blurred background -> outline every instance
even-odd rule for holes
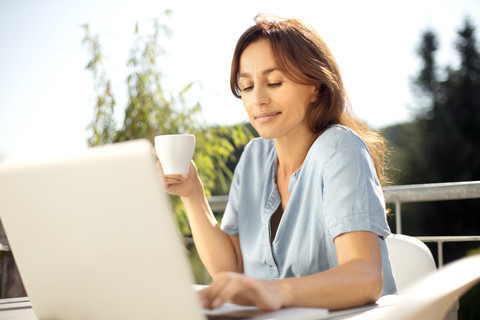
[[[0,0],[0,162],[24,161],[80,152],[88,147],[138,138],[152,139],[155,134],[175,132],[195,132],[198,141],[195,155],[208,195],[227,194],[233,169],[246,142],[257,133],[250,127],[240,101],[232,96],[229,86],[230,61],[236,41],[258,13],[269,13],[303,19],[314,27],[327,43],[338,61],[354,111],[359,117],[387,138],[390,151],[388,174],[393,185],[480,180],[480,54],[478,30],[480,22],[480,2],[475,0],[409,0],[398,2],[376,0],[302,1],[288,2],[246,0],[241,2],[168,0],[164,1],[88,0],[80,2],[53,0]],[[480,200],[462,200],[404,204],[403,209],[403,233],[414,236],[480,235]],[[459,319],[480,319],[480,287],[476,286],[461,300]],[[479,242],[445,244],[444,263],[480,252]],[[180,229],[188,237],[189,232],[179,200],[174,198]],[[11,255],[2,253],[0,274],[11,265]],[[395,211],[393,207],[389,222],[395,233]],[[197,278],[202,277],[198,260],[193,262]],[[6,287],[0,287],[0,297],[9,296]],[[0,244],[7,241],[0,231]],[[428,244],[435,256],[436,247]]]
[[[469,17],[474,24],[480,20],[480,3],[474,0],[410,0],[399,2],[375,0],[359,1],[297,1],[293,4],[288,2],[247,0],[242,2],[169,0],[164,1],[88,0],[80,2],[55,0],[0,0],[0,40],[2,47],[0,54],[0,153],[4,160],[32,158],[77,151],[86,147],[87,125],[93,120],[95,99],[91,74],[84,69],[90,56],[82,41],[85,32],[81,25],[89,24],[92,34],[98,34],[105,58],[103,63],[110,79],[117,103],[115,114],[118,124],[122,121],[127,98],[126,85],[128,55],[134,40],[135,26],[138,22],[140,32],[146,34],[152,29],[152,19],[159,18],[164,10],[171,9],[173,13],[160,21],[171,29],[171,37],[160,41],[165,53],[157,66],[165,76],[161,86],[167,90],[180,90],[192,81],[198,83],[190,94],[202,104],[204,118],[210,123],[231,124],[247,120],[241,103],[232,97],[229,88],[230,61],[237,38],[248,27],[259,12],[298,17],[311,24],[325,40],[338,60],[353,107],[357,114],[375,128],[411,120],[416,101],[411,89],[411,80],[419,71],[421,62],[416,53],[423,31],[430,28],[436,32],[439,44],[438,64],[457,66],[460,61],[455,49],[456,33],[462,26],[465,18]]]

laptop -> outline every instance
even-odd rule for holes
[[[0,165],[0,216],[35,315],[40,319],[178,319],[199,320],[207,317],[192,286],[194,281],[183,243],[176,224],[174,212],[168,195],[162,192],[152,151],[152,144],[144,139],[88,149],[80,155],[28,163]],[[324,309],[315,309],[310,311],[311,319],[324,317],[329,312]],[[224,318],[217,312],[212,315]]]

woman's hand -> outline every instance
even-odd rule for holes
[[[264,280],[251,278],[239,273],[229,272],[225,272],[217,275],[212,283],[205,289],[200,292],[200,298],[204,308],[210,309],[217,308],[227,302],[240,305],[248,305],[255,306],[263,310],[275,310],[285,306],[286,294],[289,290],[282,285],[281,280]]]
[[[306,276],[285,278],[280,280],[263,280],[251,278],[239,273],[229,272],[219,272],[214,276],[214,280],[209,287],[200,292],[200,297],[204,308],[216,308],[227,302],[242,305],[252,305],[264,310],[274,310],[283,307],[307,307],[326,308],[332,310],[342,309],[359,306],[375,302],[381,295],[383,284],[381,258],[378,235],[367,231],[358,231],[343,234],[335,238],[335,243],[339,265],[328,270]]]
[[[189,171],[187,175],[164,175],[161,163],[157,160],[158,174],[163,186],[164,191],[172,195],[180,196],[185,209],[196,248],[204,265],[212,276],[218,273],[228,271],[234,271],[239,272],[243,271],[243,262],[238,237],[234,236],[228,235],[222,231],[211,209],[205,194],[202,182],[198,174],[198,171],[193,161],[190,162]],[[152,154],[156,155],[155,149]]]
[[[195,183],[199,181],[198,172],[193,160],[190,163],[189,170],[188,174],[180,175],[164,175],[163,169],[161,164],[159,160],[157,160],[157,167],[159,176],[163,185],[164,192],[174,195],[182,197],[187,197],[191,194],[194,189]],[[153,154],[157,157],[156,151],[154,147],[153,150]]]

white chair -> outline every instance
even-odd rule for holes
[[[415,238],[406,235],[398,234],[393,234],[386,238],[386,241],[389,252],[390,260],[397,287],[398,294],[403,294],[406,287],[422,278],[422,277],[437,270],[433,256],[428,247],[421,241]]]
[[[407,288],[427,275],[437,271],[436,265],[432,254],[428,247],[421,241],[413,237],[401,234],[393,234],[386,238],[386,242],[389,250],[390,261],[392,266],[392,270],[396,281],[398,294],[402,296]],[[458,299],[454,300],[447,314],[443,319],[446,320],[456,320],[459,307]]]

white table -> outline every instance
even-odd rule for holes
[[[33,311],[28,297],[18,298],[4,299],[0,300],[0,320],[38,320]],[[322,318],[332,320],[349,319],[361,315],[367,316],[370,314],[374,315],[378,309],[388,308],[398,302],[402,298],[397,296],[385,296],[378,301],[377,304],[368,305],[361,307],[330,312],[327,316]],[[220,317],[216,318],[212,317],[211,319],[223,319]]]

